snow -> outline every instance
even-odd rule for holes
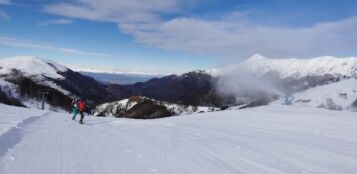
[[[188,115],[196,113],[200,113],[209,112],[218,111],[221,109],[212,107],[198,106],[187,105],[175,104],[163,102],[163,105],[170,111],[176,114],[177,115]]]
[[[45,111],[43,111],[35,109],[23,108],[19,107],[15,107],[2,104],[0,104],[0,111],[1,109],[0,116],[0,136],[5,133],[10,129],[17,126],[20,123],[24,120],[30,117],[36,117],[44,114]],[[0,147],[1,149],[1,145]]]
[[[1,88],[3,86],[13,85],[11,83],[0,79],[0,84]]]
[[[306,106],[315,107],[327,107],[328,103],[327,101],[330,100],[334,103],[342,110],[354,110],[351,106],[354,101],[357,100],[357,79],[352,78],[352,79],[341,80],[341,81],[311,88],[304,91],[293,94],[294,100],[294,105]],[[284,99],[281,99],[273,103],[278,104],[284,103]]]
[[[151,173],[178,173],[195,174],[199,173],[210,174],[224,173],[241,174],[262,173],[287,174],[301,174],[305,173],[316,174],[357,174],[357,118],[354,113],[341,111],[340,112],[321,109],[295,106],[269,106],[250,109],[223,111],[200,114],[190,117],[172,117],[163,119],[147,120],[141,120],[121,119],[109,117],[86,117],[84,126],[70,120],[70,115],[50,112],[34,119],[30,115],[39,115],[38,111],[17,108],[0,105],[0,110],[5,110],[6,114],[0,113],[2,117],[15,123],[27,117],[25,123],[18,125],[20,129],[11,129],[9,133],[1,132],[0,141],[0,151],[7,152],[0,155],[0,173],[9,174],[36,174],[59,173],[73,174],[126,173],[134,174]],[[22,136],[9,145],[6,140],[12,138],[4,135]]]
[[[0,60],[0,67],[2,67],[0,70],[0,74],[8,74],[10,73],[12,69],[16,69],[22,72],[27,76],[45,76],[50,78],[57,79],[63,78],[64,77],[57,73],[60,72],[64,72],[68,70],[67,68],[51,60],[42,58],[26,56],[21,56],[23,57],[17,57],[5,59]]]
[[[283,59],[270,59],[258,54],[256,54],[247,60],[237,65],[222,69],[215,69],[210,71],[217,74],[221,74],[225,72],[231,72],[238,69],[244,69],[255,74],[262,75],[272,72],[278,73],[281,79],[290,78],[299,78],[309,76],[322,75],[329,74],[337,76],[356,76],[357,66],[357,57],[338,58],[329,56],[318,57],[309,59],[299,59],[295,58]]]

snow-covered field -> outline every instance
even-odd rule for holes
[[[178,174],[222,174],[226,173],[237,174],[250,174],[254,173],[265,174],[353,174],[357,173],[357,117],[355,113],[342,111],[331,111],[322,109],[297,106],[269,106],[243,110],[233,110],[151,120],[140,120],[120,119],[108,117],[104,118],[89,116],[85,118],[85,124],[81,125],[71,120],[69,114],[46,112],[0,105],[1,131],[0,140],[0,173],[9,174],[47,174],[51,173],[68,174],[121,174],[141,174],[145,173]]]
[[[353,78],[349,79],[346,79],[336,82],[320,86],[317,86],[291,95],[294,96],[293,105],[324,108],[335,110],[343,110],[354,111],[357,109],[352,106],[357,98],[357,79]],[[276,105],[280,105],[286,101],[283,97],[278,100],[271,103],[271,104]]]
[[[352,109],[351,108],[352,103],[357,99],[357,90],[356,92],[357,80],[355,79],[350,79],[346,80],[342,80],[338,82],[325,85],[312,88],[302,92],[295,94],[294,93],[295,101],[299,101],[296,104],[311,106],[319,107],[322,106],[327,106],[326,101],[330,100],[337,105],[341,107],[341,109],[348,110]],[[306,102],[306,101],[310,100],[310,102]],[[305,102],[301,102],[301,101],[305,101]]]
[[[49,111],[44,111],[36,109],[30,109],[26,108],[16,107],[0,104],[0,135],[2,135],[12,128],[17,127],[21,124],[22,124],[24,120],[35,117],[38,117],[43,115]]]

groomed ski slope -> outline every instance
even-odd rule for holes
[[[21,137],[12,144],[6,145],[7,140],[12,138],[4,136],[15,129],[8,129],[0,135],[0,150],[7,152],[0,156],[0,173],[5,174],[144,174],[148,173],[159,174],[275,174],[357,174],[357,113],[339,111],[330,111],[316,108],[281,106],[269,106],[243,110],[235,110],[175,117],[153,120],[138,120],[90,117],[85,117],[85,126],[71,120],[69,114],[51,113],[42,112],[43,116],[38,116],[37,111],[31,110],[25,112],[17,108],[0,105],[0,109],[7,110],[7,114],[0,113],[0,126],[4,127],[3,118],[11,120],[9,113],[22,116],[13,119],[25,118],[25,120],[36,114],[36,119],[20,124],[16,124],[18,128],[12,135]]]

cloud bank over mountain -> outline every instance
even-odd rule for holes
[[[257,52],[270,57],[308,57],[326,55],[335,55],[350,56],[341,54],[355,53],[357,42],[357,34],[355,29],[357,26],[357,17],[355,16],[341,20],[326,22],[320,22],[310,26],[304,27],[299,27],[279,25],[263,24],[250,20],[249,14],[238,11],[231,12],[212,19],[194,16],[188,16],[184,14],[184,7],[195,5],[195,1],[191,0],[180,1],[176,0],[162,0],[158,1],[152,0],[143,2],[138,0],[105,0],[101,1],[89,0],[82,0],[74,2],[47,4],[43,9],[49,13],[72,18],[116,23],[121,31],[130,35],[139,43],[151,47],[174,51],[178,51],[200,55],[212,55],[221,58],[225,58],[232,57],[240,59],[246,58]],[[169,19],[167,15],[173,15]]]

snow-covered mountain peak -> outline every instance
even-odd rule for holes
[[[307,76],[324,75],[328,74],[336,76],[355,76],[357,69],[357,57],[338,58],[329,56],[318,57],[309,59],[299,59],[295,58],[283,59],[270,59],[258,54],[256,54],[250,58],[240,64],[231,67],[231,69],[242,68],[248,70],[253,73],[258,74],[264,74],[272,72],[278,73],[281,78],[299,78]]]
[[[247,60],[252,61],[263,61],[267,59],[269,59],[260,54],[255,54]]]
[[[22,57],[17,57],[0,60],[0,74],[8,74],[14,69],[15,69],[23,73],[27,76],[44,76],[52,78],[62,78],[62,76],[57,73],[61,72],[65,72],[69,69],[51,60],[46,59],[37,57],[25,56],[20,56]]]

